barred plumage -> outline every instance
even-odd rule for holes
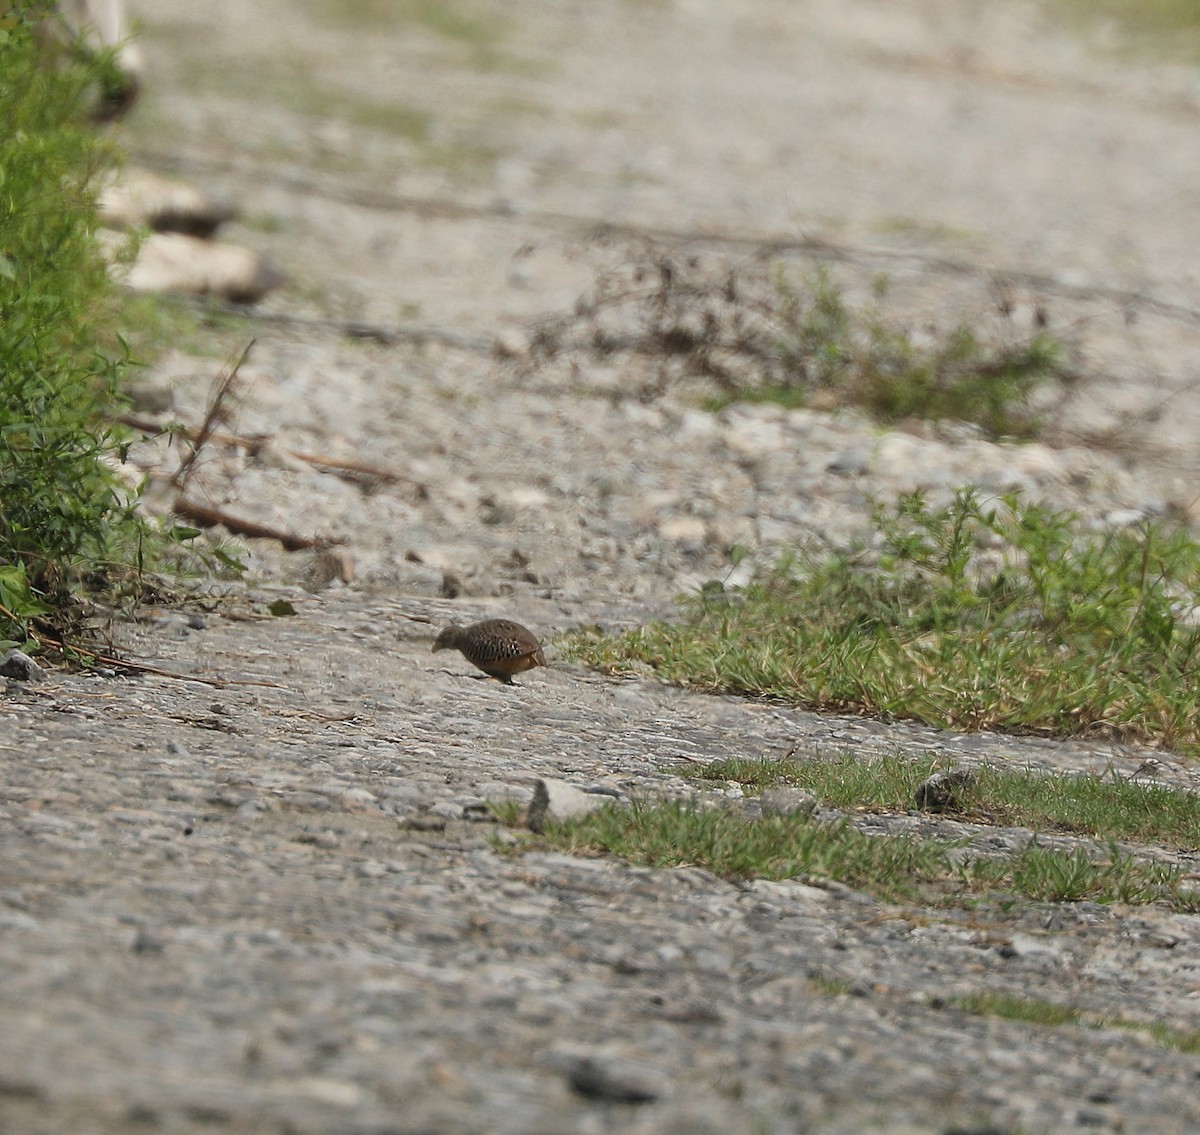
[[[456,648],[472,664],[487,674],[509,685],[515,674],[546,664],[541,644],[533,633],[519,623],[504,619],[490,619],[464,626],[454,624],[441,631],[433,645],[433,651]]]

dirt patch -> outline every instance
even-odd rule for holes
[[[200,337],[224,354],[257,337],[228,428],[276,438],[271,448],[209,447],[192,481],[203,502],[343,542],[359,582],[325,589],[317,555],[253,544],[255,573],[272,581],[216,614],[204,603],[119,630],[130,652],[195,680],[66,675],[6,693],[0,877],[0,1116],[6,1131],[469,1132],[650,1132],[1195,1130],[1195,1056],[1161,1042],[1194,1029],[1195,918],[1165,911],[1072,904],[980,913],[892,908],[836,885],[731,883],[690,868],[663,872],[551,854],[511,858],[484,801],[528,798],[539,775],[619,795],[688,792],[680,771],[700,760],[801,751],[916,751],[1132,776],[1147,755],[837,719],[589,674],[554,657],[512,689],[472,678],[463,660],[429,653],[435,625],[489,615],[517,618],[548,638],[574,625],[637,623],[685,588],[730,572],[730,547],[750,547],[746,568],[797,538],[844,539],[861,522],[869,495],[978,480],[1125,522],[1191,505],[1191,371],[1200,298],[1190,256],[1199,216],[1190,146],[1198,106],[1186,71],[1100,61],[1027,4],[821,3],[306,4],[162,1],[146,13],[147,103],[123,129],[133,155],[230,194],[245,210],[237,238],[277,257],[293,277],[252,322]],[[539,313],[569,309],[589,272],[563,248],[601,222],[628,226],[736,258],[766,239],[784,241],[797,263],[823,257],[855,290],[886,269],[906,315],[948,323],[1006,289],[1078,335],[1096,385],[1057,425],[1060,439],[1161,414],[1139,450],[996,446],[971,431],[912,429],[882,435],[857,415],[740,407],[710,416],[680,391],[647,404],[624,396],[621,370],[529,374],[495,363],[486,347]],[[218,360],[179,351],[155,364],[139,395],[198,423]],[[1077,1023],[1051,1027],[966,1011],[960,998],[982,992],[1077,1008]],[[367,486],[290,456],[296,450],[393,468],[396,481]],[[179,456],[149,444],[135,454],[159,491]],[[404,331],[387,343],[345,337],[344,321]],[[1191,768],[1162,753],[1154,775],[1189,786]],[[281,593],[300,614],[266,614]]]

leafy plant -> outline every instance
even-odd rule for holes
[[[1115,44],[1111,37],[1106,37],[1106,44],[1125,53],[1194,61],[1200,53],[1200,14],[1193,0],[1045,0],[1044,6],[1050,14],[1064,18],[1083,27],[1093,28],[1100,27],[1116,31]]]
[[[107,423],[126,357],[101,352],[99,329],[109,308],[111,288],[94,236],[96,182],[115,157],[88,124],[88,88],[104,79],[104,63],[48,55],[33,28],[43,5],[20,2],[0,20],[0,117],[6,125],[0,136],[0,571],[6,580],[0,623],[5,637],[26,638],[28,620],[68,606],[69,584],[82,576],[102,574],[109,560],[134,557],[143,529],[132,513],[130,497],[109,468],[108,458],[121,453],[121,442]]]
[[[973,769],[963,796],[966,819],[998,825],[1083,834],[1106,839],[1134,840],[1188,849],[1200,848],[1200,798],[1195,793],[1152,783],[1142,783],[1119,776],[1065,776],[992,764]],[[703,781],[734,782],[754,793],[779,785],[800,786],[831,808],[904,813],[913,808],[915,788],[944,765],[944,760],[932,755],[924,757],[883,756],[866,759],[858,752],[804,759],[759,759],[727,758],[684,770],[684,774]]]
[[[635,801],[632,808],[607,807],[578,820],[549,825],[541,838],[544,843],[571,852],[605,852],[655,867],[700,866],[726,877],[780,879],[798,877],[841,882],[889,901],[920,901],[939,906],[1017,897],[1042,902],[1087,900],[1139,904],[1166,901],[1186,910],[1194,909],[1198,900],[1177,888],[1183,869],[1166,864],[1141,862],[1110,844],[1107,856],[1095,860],[1082,850],[1070,852],[1046,848],[1034,838],[1013,856],[970,854],[961,843],[921,839],[913,835],[867,835],[846,821],[816,822],[800,816],[750,817],[731,808],[676,801]]]
[[[1154,1042],[1162,1047],[1188,1053],[1200,1052],[1200,1032],[1176,1029],[1160,1021],[1144,1022],[1120,1017],[1110,1018],[1072,1006],[1000,993],[977,993],[953,998],[947,1003],[973,1015],[992,1016],[1047,1027],[1071,1026],[1094,1028],[1118,1028],[1147,1034]]]
[[[1031,395],[1049,381],[1070,379],[1063,344],[1038,325],[1029,334],[1016,331],[1010,308],[1001,303],[993,334],[967,322],[944,328],[912,328],[887,317],[885,278],[877,278],[869,302],[856,309],[823,266],[799,275],[782,264],[776,251],[765,247],[736,266],[657,244],[604,234],[592,243],[598,254],[615,249],[621,260],[594,268],[595,282],[570,313],[541,321],[533,331],[531,361],[535,367],[584,354],[601,361],[626,354],[652,361],[652,378],[627,386],[642,398],[654,398],[672,386],[690,385],[715,408],[737,401],[769,401],[800,407],[819,394],[836,403],[857,405],[885,424],[912,416],[975,422],[990,436],[1033,434],[1039,426]]]
[[[1109,532],[1086,528],[1076,517],[1010,496],[985,507],[974,490],[964,490],[947,507],[929,508],[919,493],[901,498],[894,507],[875,509],[872,540],[849,550],[809,549],[790,554],[736,595],[714,585],[685,600],[681,624],[654,623],[614,639],[577,637],[572,647],[578,657],[605,668],[650,664],[666,679],[710,689],[778,696],[821,709],[898,715],[949,728],[1000,729],[1061,735],[1118,735],[1200,750],[1200,632],[1193,598],[1200,590],[1200,545],[1184,531],[1156,521]]]

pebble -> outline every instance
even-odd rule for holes
[[[0,675],[20,681],[43,682],[46,678],[46,671],[27,654],[19,650],[13,648],[6,651],[0,658]]]
[[[543,832],[547,824],[580,818],[610,803],[612,798],[606,794],[594,794],[585,792],[565,782],[547,778],[539,778],[535,784],[533,794],[526,813],[525,825],[535,832]]]
[[[918,785],[914,793],[914,803],[916,808],[923,811],[937,812],[962,809],[973,775],[972,769],[963,767],[935,773]]]
[[[590,1099],[619,1104],[648,1104],[660,1099],[666,1090],[662,1078],[645,1069],[628,1063],[621,1063],[590,1057],[582,1057],[573,1062],[566,1073],[569,1085],[578,1094]]]
[[[337,798],[340,809],[349,812],[380,812],[378,801],[374,794],[365,789],[357,788],[351,788],[340,791]]]
[[[762,815],[798,816],[811,817],[817,805],[817,799],[809,793],[801,789],[791,787],[787,788],[770,789],[762,793],[760,800]]]

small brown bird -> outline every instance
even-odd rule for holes
[[[490,619],[464,626],[451,625],[440,632],[432,647],[434,652],[445,649],[458,649],[468,661],[488,675],[508,684],[514,684],[512,680],[515,674],[546,664],[541,644],[531,631],[520,624],[507,619]]]

